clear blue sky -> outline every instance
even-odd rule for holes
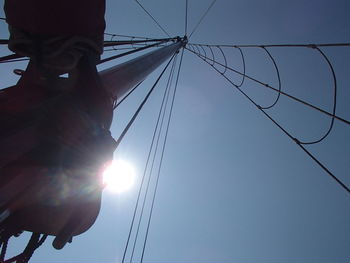
[[[350,256],[350,196],[325,174],[312,160],[208,66],[190,53],[186,51],[175,105],[144,262],[155,263],[214,263],[296,263],[348,263]],[[209,44],[261,44],[350,42],[349,2],[345,0],[292,0],[218,0],[190,42]],[[61,251],[53,250],[50,239],[33,255],[32,262],[37,263],[51,262],[118,263],[122,255],[136,197],[136,189],[120,196],[104,193],[102,210],[94,226],[87,232],[77,237]],[[283,90],[326,109],[331,110],[332,80],[326,65],[316,52],[292,49],[271,50],[280,66]],[[107,1],[106,32],[139,36],[160,37],[165,36],[133,0]],[[153,97],[116,153],[116,157],[127,159],[136,165],[140,180],[159,105],[159,93]],[[328,119],[282,97],[280,104],[270,111],[294,136],[307,140],[317,138],[327,129]],[[309,146],[310,150],[349,186],[350,127],[336,121],[334,129],[328,138],[319,145]],[[155,0],[140,1],[171,35],[184,35],[185,1]],[[350,66],[350,48],[323,48],[334,64],[338,80],[338,115],[350,120],[350,77],[348,73]],[[276,86],[277,82],[273,67],[260,50],[245,50],[247,58],[247,72]],[[112,132],[116,137],[149,86],[144,86],[115,115]],[[189,28],[190,32],[212,0],[189,0]],[[243,88],[262,104],[271,103],[275,95],[248,81]],[[1,65],[0,70],[4,88],[17,80],[11,72],[14,66]],[[230,56],[229,63],[240,67],[237,50],[226,50]],[[6,24],[0,23],[0,38],[7,38]],[[13,249],[19,249],[27,240],[15,240]],[[1,48],[1,54],[6,55],[7,51]],[[135,254],[135,263],[140,256]]]

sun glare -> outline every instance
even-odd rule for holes
[[[112,192],[119,193],[121,193],[127,191],[131,189],[134,183],[135,179],[135,171],[131,164],[125,161],[119,160],[115,160],[117,161],[114,161],[107,167],[103,173],[103,182],[105,186],[106,184],[106,189]]]

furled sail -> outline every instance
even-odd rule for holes
[[[28,66],[15,86],[3,90],[0,94],[0,118],[2,125],[0,132],[0,246],[6,247],[8,239],[22,230],[33,232],[33,251],[39,243],[38,233],[56,236],[53,244],[55,248],[60,249],[75,236],[89,229],[94,222],[99,212],[102,192],[103,188],[101,174],[102,169],[111,159],[116,146],[109,130],[113,112],[113,100],[124,96],[129,90],[142,81],[153,71],[182,47],[181,40],[124,63],[98,73],[96,68],[102,48],[103,32],[105,26],[104,17],[104,0],[80,1],[61,0],[54,3],[43,0],[20,1],[16,0],[6,0],[5,10],[10,30],[9,48],[17,54],[31,58]],[[32,252],[20,254],[18,259],[27,262]],[[64,73],[68,73],[68,80],[59,76]]]

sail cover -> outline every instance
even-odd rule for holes
[[[103,33],[105,26],[104,16],[105,0],[62,0],[58,1],[36,0],[6,0],[4,7],[10,32],[9,48],[17,54],[30,57],[29,64],[16,85],[0,92],[0,119],[2,123],[0,134],[0,242],[6,243],[9,237],[23,230],[56,236],[54,243],[55,248],[61,248],[74,236],[86,231],[94,222],[99,212],[102,188],[101,169],[112,157],[114,141],[110,134],[106,118],[112,115],[112,104],[102,86],[96,70],[96,64],[102,51]],[[75,80],[71,86],[63,85],[59,76],[64,72],[75,73]],[[27,255],[21,254],[22,262],[27,262]]]
[[[105,28],[104,11],[105,13],[105,0],[61,0],[57,1],[37,0],[6,0],[4,7],[7,22],[12,26],[33,34],[42,35],[64,35],[69,36],[73,35],[90,36],[102,36]]]

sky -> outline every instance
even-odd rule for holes
[[[265,263],[348,262],[350,257],[350,195],[341,188],[292,141],[209,66],[189,52],[185,51],[151,224],[143,262],[162,263],[213,263]],[[218,0],[191,39],[189,43],[219,44],[348,43],[350,33],[348,12],[350,3],[344,0],[295,1],[277,0]],[[119,263],[122,257],[136,199],[138,186],[141,180],[164,85],[163,86],[152,96],[127,136],[115,153],[115,158],[121,158],[133,163],[137,172],[137,184],[131,191],[118,195],[106,191],[103,196],[101,212],[95,224],[85,233],[77,237],[61,251],[52,248],[50,239],[34,253],[32,263],[52,262]],[[291,49],[270,49],[280,67],[283,90],[330,111],[332,106],[332,78],[326,63],[314,50]],[[133,0],[107,1],[106,21],[108,33],[150,37],[166,36]],[[319,138],[327,129],[330,119],[286,98],[282,97],[277,105],[269,111],[294,136],[304,140]],[[309,150],[349,186],[350,127],[336,120],[332,133],[320,144],[308,146]],[[349,88],[350,47],[322,48],[332,62],[337,76],[338,86],[337,115],[350,120]],[[172,36],[184,35],[185,1],[155,0],[140,1],[144,6]],[[276,86],[277,80],[273,66],[260,49],[244,49],[248,74]],[[156,77],[158,70],[115,113],[111,134],[117,137]],[[273,102],[276,95],[247,80],[243,89],[263,106]],[[208,0],[189,0],[188,27],[190,32],[212,1]],[[18,78],[11,72],[15,68],[25,68],[23,63],[0,66],[1,78],[3,87],[14,84]],[[242,68],[239,55],[233,48],[225,50],[229,65]],[[20,251],[28,239],[25,235],[22,239],[13,240],[9,253]],[[8,37],[6,23],[0,22],[0,38]],[[139,262],[141,246],[138,242],[133,262]],[[145,234],[145,221],[142,222],[140,236]],[[1,54],[6,56],[9,51],[2,47]],[[240,80],[237,76],[232,75],[233,80]],[[146,212],[150,208],[147,201]]]

